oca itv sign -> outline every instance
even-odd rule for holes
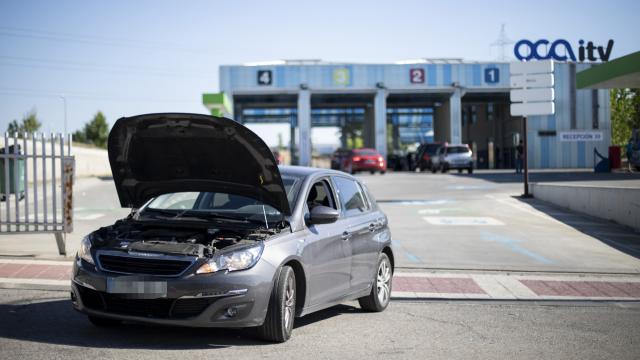
[[[611,38],[605,46],[597,46],[591,41],[586,42],[583,40],[578,40],[577,57],[571,44],[566,39],[558,39],[552,42],[545,39],[534,41],[524,39],[517,42],[514,47],[514,54],[517,59],[521,61],[540,60],[573,61],[595,61],[599,60],[605,62],[609,60],[614,43]]]

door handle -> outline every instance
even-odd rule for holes
[[[349,232],[345,231],[344,231],[341,236],[342,239],[344,240],[348,240],[350,239],[352,235]]]

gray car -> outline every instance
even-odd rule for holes
[[[451,144],[444,144],[438,148],[436,154],[432,157],[431,170],[434,173],[439,170],[444,173],[452,169],[457,169],[460,174],[465,168],[470,175],[473,171],[473,163],[472,152],[466,144],[461,144],[457,145]]]
[[[192,114],[150,114],[119,119],[112,128],[108,141],[109,158],[120,205],[134,209],[128,217],[93,232],[83,239],[73,267],[71,298],[74,308],[88,315],[90,321],[97,326],[110,326],[126,321],[197,327],[256,327],[261,338],[278,342],[286,341],[291,335],[295,318],[356,298],[364,310],[384,311],[390,299],[394,261],[387,219],[364,184],[348,174],[330,170],[301,167],[278,167],[270,149],[258,136],[237,122],[224,118]]]

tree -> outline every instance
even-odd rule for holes
[[[24,132],[32,133],[38,131],[42,125],[38,120],[36,111],[37,110],[33,109],[25,114],[21,122],[19,122],[15,119],[8,124],[7,132],[10,134],[18,133],[20,138]]]
[[[74,140],[78,142],[89,143],[102,148],[106,148],[108,135],[108,124],[104,115],[101,111],[98,111],[91,121],[85,124],[83,130],[76,131],[73,135]]]
[[[38,120],[37,118],[37,114],[35,108],[28,113],[26,114],[25,115],[22,121],[22,131],[25,132],[31,133],[36,132],[39,130],[42,125]]]
[[[20,133],[20,125],[17,120],[13,119],[8,125],[7,132],[11,135],[15,134],[16,133]]]
[[[610,90],[611,109],[612,135],[612,143],[615,145],[626,145],[631,137],[632,129],[640,129],[640,89],[614,89]]]

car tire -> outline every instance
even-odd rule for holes
[[[467,169],[468,173],[468,174],[472,174],[473,172],[473,167],[472,169],[471,167]]]
[[[438,172],[437,171],[436,167],[434,166],[431,167],[431,172],[434,173]]]
[[[462,173],[463,169],[458,169],[458,173]]]
[[[257,328],[258,336],[264,340],[281,343],[287,341],[290,337],[292,332],[296,309],[296,287],[295,274],[293,270],[290,266],[284,266],[281,269],[271,294],[267,312],[264,323]]]
[[[375,174],[375,170],[370,170],[370,174],[374,175]]]
[[[358,301],[361,308],[366,311],[373,312],[380,312],[385,310],[389,303],[390,299],[392,286],[393,270],[389,258],[385,253],[381,253],[379,257],[376,269],[377,269],[373,280],[373,285],[370,294],[364,297],[359,298]]]
[[[100,327],[113,327],[122,324],[122,321],[120,320],[89,315],[88,318],[91,323],[95,326]]]
[[[448,172],[448,168],[447,164],[443,164],[441,167],[441,171],[442,173],[446,173]]]

